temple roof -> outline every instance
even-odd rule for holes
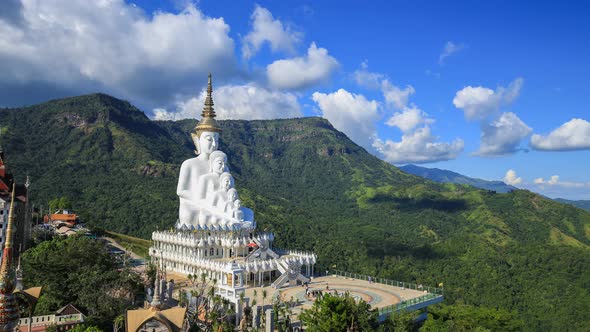
[[[161,310],[151,307],[146,309],[128,310],[126,316],[127,316],[126,323],[126,332],[136,332],[147,322],[152,319],[155,319],[163,324],[172,332],[178,332],[182,330],[183,325],[187,310],[187,308],[176,307],[163,310]]]
[[[65,315],[82,314],[83,316],[83,313],[73,305],[71,304],[67,304],[67,305],[63,307],[56,311],[57,314],[61,315]]]

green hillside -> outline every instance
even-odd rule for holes
[[[464,185],[435,183],[401,171],[369,154],[321,118],[264,121],[222,121],[221,150],[227,152],[232,173],[244,204],[254,209],[260,229],[274,230],[277,235],[276,246],[313,250],[319,255],[320,269],[333,268],[431,285],[443,283],[448,304],[466,304],[515,311],[525,322],[527,330],[590,330],[590,321],[585,314],[590,311],[590,213],[522,190],[501,194]],[[26,108],[0,110],[2,141],[8,167],[22,179],[27,174],[31,175],[33,199],[40,205],[55,197],[68,196],[85,221],[116,232],[147,238],[154,229],[173,227],[177,214],[176,180],[180,163],[194,153],[188,134],[197,120],[153,122],[130,104],[102,94],[97,94],[54,101]]]

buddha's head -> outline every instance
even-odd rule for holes
[[[241,207],[241,200],[237,199],[239,200],[237,200],[234,202],[234,206],[237,210],[238,209]]]
[[[225,191],[231,190],[229,189],[232,188],[234,184],[234,182],[233,178],[231,174],[227,172],[225,172],[221,174],[219,179],[220,181],[220,188]]]
[[[226,164],[227,158],[226,154],[221,151],[214,151],[210,153],[209,158],[209,171],[213,173],[220,174],[222,174],[226,169]]]
[[[236,189],[234,188],[230,188],[227,193],[228,201],[233,202],[238,199],[238,193]]]
[[[199,155],[203,154],[204,155],[209,155],[213,152],[217,150],[219,143],[219,132],[207,131],[203,132],[192,133],[192,138],[196,148],[196,153]]]

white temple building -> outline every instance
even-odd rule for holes
[[[312,275],[317,256],[310,252],[281,250],[273,248],[274,234],[256,231],[256,224],[253,211],[241,205],[238,192],[234,187],[234,180],[227,166],[227,155],[218,150],[219,137],[221,130],[215,118],[212,95],[211,75],[209,75],[207,94],[201,120],[191,134],[195,147],[197,156],[184,161],[180,169],[177,191],[180,201],[178,221],[173,231],[156,231],[152,233],[153,245],[150,250],[151,259],[163,269],[183,274],[201,275],[206,274],[209,278],[217,280],[216,293],[236,304],[240,294],[248,287],[270,285],[276,288],[308,281],[308,277]]]

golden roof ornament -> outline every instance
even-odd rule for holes
[[[216,115],[214,108],[214,104],[212,96],[212,76],[210,73],[208,77],[207,95],[205,101],[203,110],[201,114],[202,118],[196,126],[193,131],[192,135],[198,137],[204,132],[221,132],[221,128],[215,119]]]
[[[0,269],[0,331],[13,331],[17,324],[19,317],[19,311],[14,293],[16,277],[14,269],[12,267],[12,245],[14,214],[15,183],[13,183],[11,202],[8,220],[8,224],[6,230],[6,239],[3,251],[2,263]]]

